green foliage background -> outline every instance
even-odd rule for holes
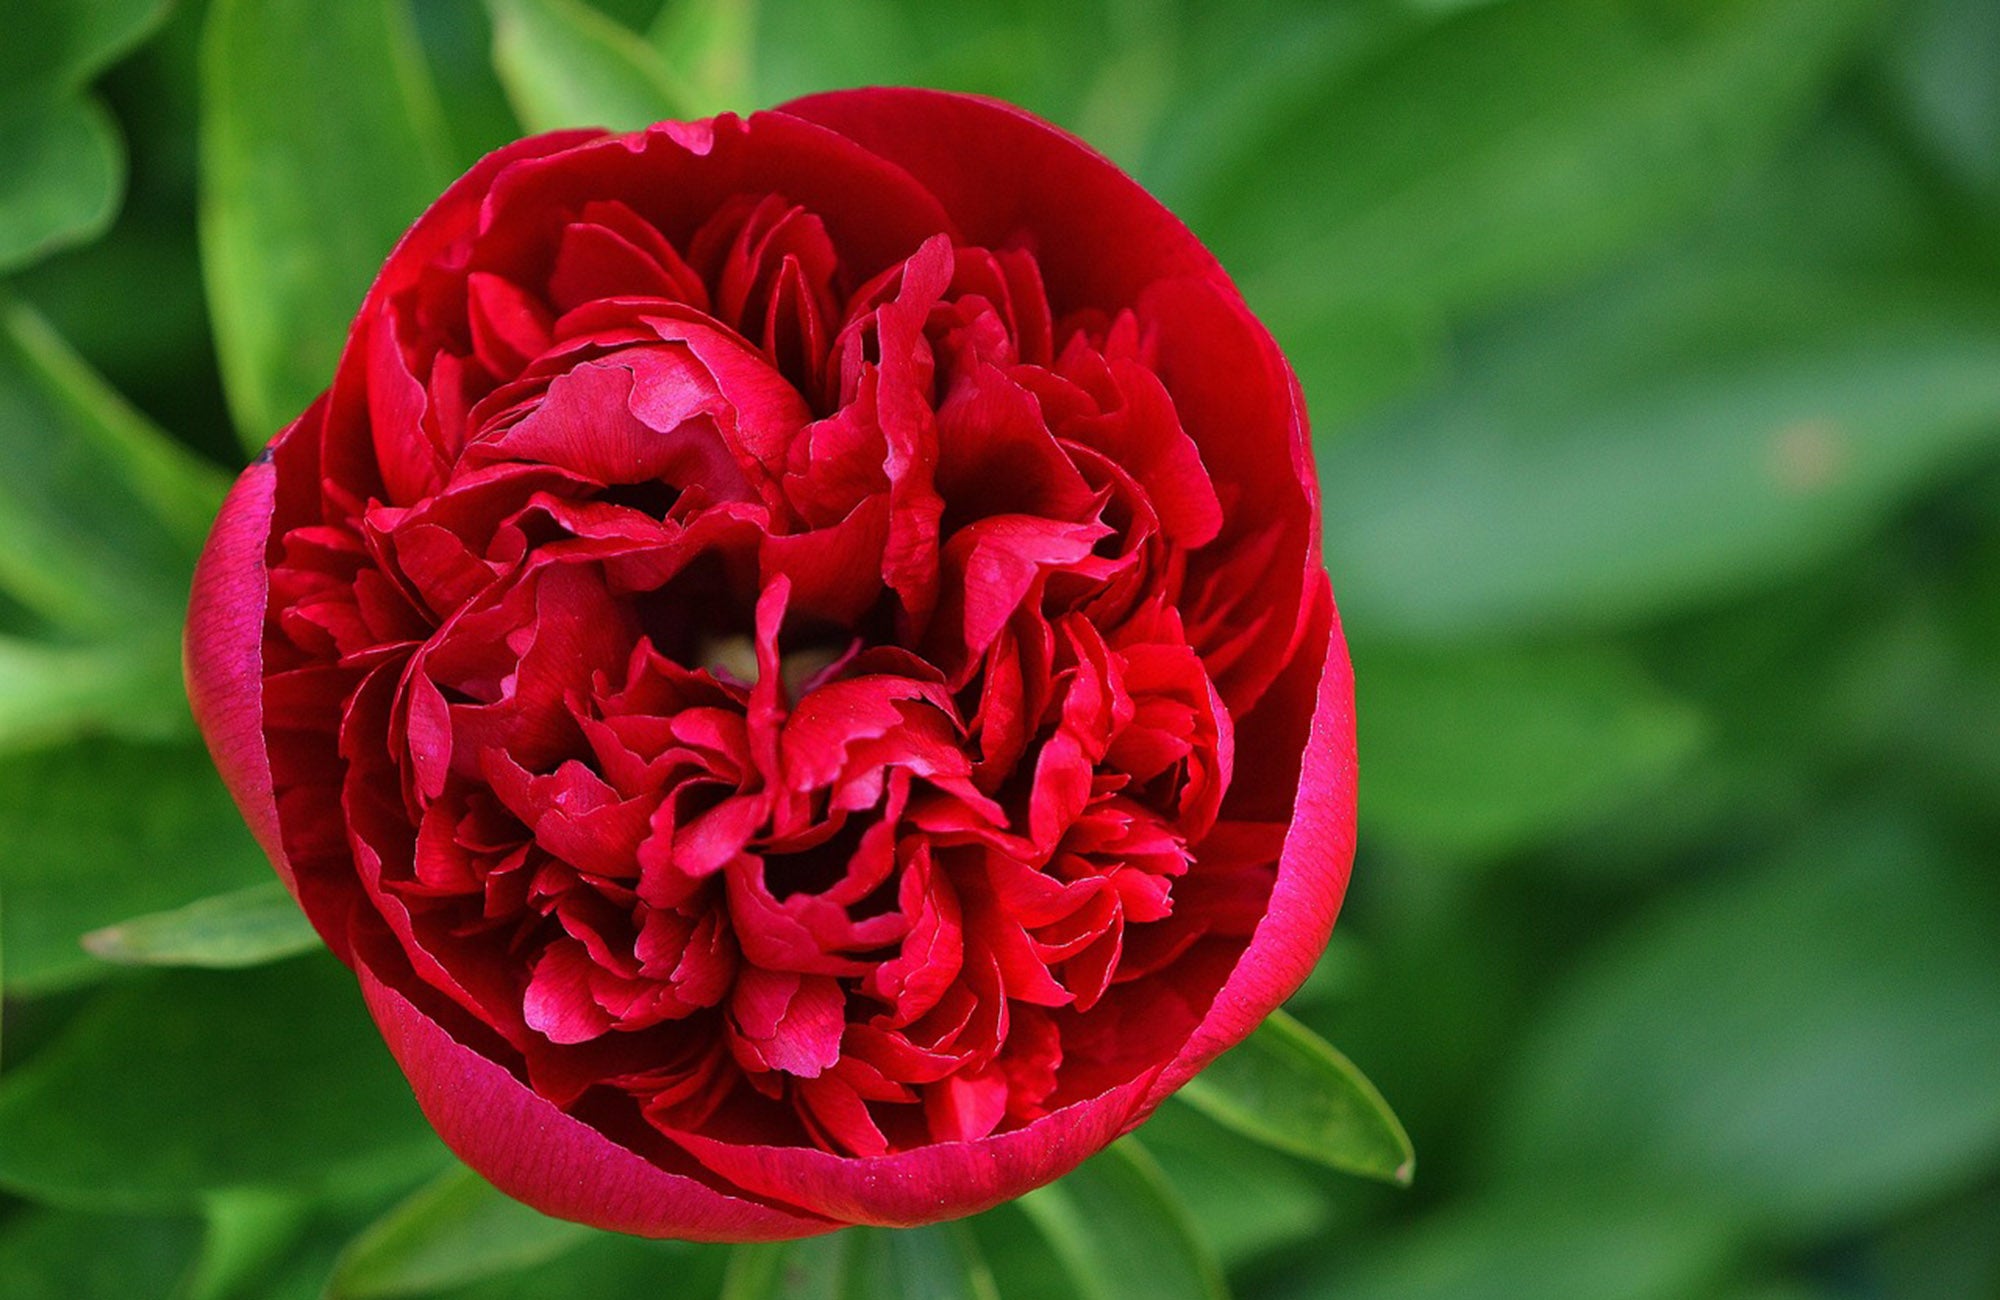
[[[13,1297],[621,1296],[1348,1297],[1354,1300],[1945,1300],[2000,1295],[2000,10],[1989,0],[992,0],[283,0],[0,0],[0,1294]],[[1001,94],[1079,131],[1149,184],[1219,252],[1301,369],[1315,417],[1328,551],[1360,678],[1363,840],[1347,914],[1289,1029],[1071,1179],[963,1225],[736,1253],[622,1239],[541,1219],[457,1169],[424,1125],[337,965],[302,942],[193,736],[178,689],[177,634],[190,564],[228,475],[326,381],[353,305],[395,236],[457,170],[524,129],[755,108],[813,89],[883,81]],[[1324,1167],[1394,1168],[1394,1130],[1306,1030],[1337,1040],[1396,1104],[1421,1160],[1407,1191]]]

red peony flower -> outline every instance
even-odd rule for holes
[[[1108,162],[1047,124],[1001,104],[929,91],[827,93],[747,118],[529,138],[484,159],[414,224],[363,303],[331,387],[237,481],[197,573],[187,639],[190,695],[219,766],[286,885],[360,986],[424,1110],[452,1148],[499,1187],[549,1213],[629,1232],[703,1239],[781,1239],[855,1223],[910,1225],[974,1212],[1056,1177],[1128,1129],[1295,989],[1327,941],[1352,856],[1354,781],[1351,679],[1319,550],[1313,468],[1296,381],[1215,261],[1171,215]]]

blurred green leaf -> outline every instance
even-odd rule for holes
[[[165,14],[168,0],[13,0],[7,15],[7,40],[0,44],[0,273],[5,273],[63,247],[93,239],[108,227],[124,189],[125,155],[117,130],[100,104],[80,94],[95,73],[146,35]]]
[[[1801,277],[1703,277],[1681,267],[1635,285],[1614,284],[1499,323],[1465,344],[1456,378],[1438,394],[1371,421],[1325,447],[1320,456],[1327,552],[1347,615],[1379,634],[1435,639],[1480,633],[1616,623],[1660,614],[1789,575],[1859,541],[1913,494],[2000,434],[2000,304],[1933,286],[1829,282]]]
[[[551,1297],[587,1297],[591,1300],[660,1300],[664,1297],[710,1298],[718,1293],[727,1247],[664,1241],[647,1241],[600,1232],[560,1258],[533,1268],[428,1293],[435,1300],[547,1300]]]
[[[1414,1174],[1414,1154],[1408,1137],[1387,1102],[1350,1061],[1283,1010],[1277,1010],[1241,1045],[1224,1054],[1181,1089],[1180,1096],[1211,1118],[1245,1136],[1279,1150],[1347,1172],[1407,1185]]]
[[[923,0],[760,0],[757,13],[755,76],[757,101],[768,104],[834,87],[888,84],[936,86],[1000,97],[1074,129],[1088,116],[1106,143],[1121,149],[1155,117],[1157,100],[1171,95],[1159,50],[1147,48],[1173,34],[1175,6],[1155,0],[1078,4],[1060,0],[1010,0],[1005,4],[942,5]],[[1159,72],[1153,83],[1133,85],[1133,67]],[[1091,103],[1108,74],[1113,88],[1097,106]],[[1122,86],[1129,99],[1118,103],[1115,89]]]
[[[1187,1211],[1154,1162],[1135,1139],[1121,1139],[1059,1181],[1027,1193],[1017,1203],[1039,1227],[1085,1300],[1219,1300],[1228,1293],[1221,1267]]]
[[[1920,149],[1955,181],[1989,206],[1989,216],[2000,220],[2000,215],[2000,134],[2000,9],[1986,0],[1904,0],[1885,36],[1883,66],[1885,87]]]
[[[25,265],[59,249],[94,239],[109,227],[123,192],[125,157],[123,146],[108,114],[95,102],[64,97],[40,101],[0,112],[0,273]]]
[[[1266,1146],[1251,1142],[1189,1105],[1162,1106],[1138,1134],[1225,1267],[1232,1269],[1262,1255],[1322,1238],[1335,1226],[1335,1205],[1317,1172]],[[1047,1285],[1009,1287],[1003,1275],[1000,1288],[1004,1297],[1048,1295]],[[986,1252],[998,1273],[1021,1248],[1002,1252],[989,1247]]]
[[[1609,936],[1524,1041],[1495,1126],[1495,1171],[1521,1184],[1575,1181],[1656,1190],[1785,1234],[1821,1235],[1932,1197],[2000,1157],[2000,963],[1994,962],[1990,919],[1996,905],[1985,868],[1946,862],[1930,838],[1856,814],[1826,826],[1766,868],[1745,869],[1663,902],[1636,923]]]
[[[1349,78],[1334,80],[1275,134],[1245,141],[1241,163],[1222,170],[1190,214],[1243,276],[1252,300],[1282,328],[1341,316],[1355,304],[1411,304],[1452,315],[1549,280],[1572,276],[1693,212],[1747,165],[1767,153],[1825,83],[1879,6],[1867,0],[1520,0],[1461,13]]]
[[[324,953],[244,973],[165,972],[111,986],[31,1060],[0,1079],[0,1186],[56,1204],[120,1210],[197,1210],[208,1193],[231,1188],[290,1189],[331,1197],[366,1195],[403,1186],[440,1168],[447,1159],[370,1021],[350,973]]]
[[[128,918],[270,879],[268,866],[199,745],[143,745],[94,740],[55,751],[0,760],[0,889],[6,893],[7,988],[10,993],[42,992],[108,976],[113,969],[91,958],[79,944],[83,933]]]
[[[517,115],[531,131],[546,131],[564,127],[599,126],[622,131],[636,130],[659,120],[699,116],[657,52],[640,37],[578,0],[487,0],[494,27],[493,61]]]
[[[205,278],[231,410],[246,446],[260,447],[329,383],[352,316],[387,254],[408,225],[441,191],[449,177],[441,114],[402,0],[359,0],[330,6],[315,0],[212,0],[202,56],[202,244]]]
[[[343,1252],[325,1291],[329,1300],[343,1300],[424,1294],[536,1266],[563,1256],[597,1234],[593,1228],[550,1218],[504,1195],[467,1168],[455,1166],[410,1196],[360,1234]]]
[[[1734,1244],[1724,1224],[1676,1207],[1611,1195],[1587,1199],[1564,1193],[1526,1192],[1463,1202],[1349,1254],[1328,1252],[1293,1273],[1275,1293],[1286,1298],[1338,1296],[1343,1300],[1673,1300],[1712,1296],[1734,1255]]]
[[[453,143],[452,162],[457,169],[467,169],[481,157],[525,134],[507,99],[492,62],[492,24],[484,0],[424,0],[412,7],[412,16],[435,80],[440,101],[448,106],[446,125]]]
[[[962,1224],[943,1224],[911,1229],[858,1228],[805,1241],[733,1247],[722,1290],[722,1300],[998,1300],[997,1290],[975,1240]]]
[[[1667,695],[1632,656],[1609,645],[1459,646],[1446,651],[1393,649],[1358,640],[1354,654],[1365,707],[1360,711],[1361,747],[1367,758],[1361,807],[1364,825],[1401,845],[1464,856],[1498,856],[1612,808],[1660,781],[1691,754],[1702,734],[1701,720],[1689,707]]]
[[[259,965],[304,953],[321,945],[319,937],[279,881],[269,880],[237,890],[201,899],[178,908],[138,917],[86,933],[81,940],[84,949],[104,961],[130,965],[175,966],[228,969]]]
[[[684,89],[682,102],[690,112],[705,116],[727,111],[746,112],[752,109],[753,79],[758,0],[666,0],[647,35],[667,70],[675,74]]]
[[[156,27],[171,6],[171,0],[9,0],[7,43],[0,47],[0,105],[74,91],[87,83],[99,70],[134,46]]]
[[[186,552],[196,552],[204,543],[229,483],[220,471],[148,421],[85,363],[37,311],[20,302],[3,307],[9,367],[17,382],[31,382],[66,417],[58,425],[69,439],[89,444],[101,461],[94,486],[99,492],[128,494],[142,506],[144,514]],[[43,454],[53,449],[44,429]]]
[[[177,636],[168,633],[125,644],[108,646],[68,646],[0,634],[0,762],[11,755],[90,735],[115,735],[134,741],[161,741],[185,737],[194,730],[182,692]]]
[[[1000,1300],[992,1278],[973,1238],[961,1224],[949,1223],[909,1229],[864,1229],[849,1233],[845,1300]]]
[[[255,1188],[218,1190],[205,1198],[203,1212],[206,1228],[198,1258],[173,1300],[240,1300],[249,1293],[247,1289],[302,1240],[309,1217],[309,1202],[293,1193]]]
[[[1084,1300],[1085,1294],[1060,1257],[1051,1251],[1041,1230],[1016,1201],[1006,1203],[963,1221],[993,1275],[995,1289],[1004,1300]]]
[[[34,1209],[0,1221],[0,1274],[9,1300],[124,1300],[165,1294],[165,1286],[184,1269],[195,1253],[199,1227],[193,1219],[145,1219],[103,1216]]]
[[[157,431],[104,385],[27,305],[0,300],[0,587],[55,625],[83,635],[126,641],[181,622],[189,573],[225,486],[215,471]]]
[[[841,1300],[846,1278],[847,1237],[839,1233],[795,1242],[739,1245],[730,1249],[720,1300]]]
[[[1892,1225],[1870,1250],[1872,1265],[1868,1272],[1881,1280],[1882,1293],[1898,1300],[1959,1300],[1964,1297],[2000,1295],[2000,1182],[1994,1182],[1972,1195],[1927,1210],[1912,1219]]]

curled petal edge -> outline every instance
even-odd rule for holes
[[[1304,982],[1327,945],[1346,890],[1355,847],[1357,769],[1353,671],[1327,579],[1320,574],[1313,595],[1327,621],[1327,648],[1316,686],[1316,701],[1301,759],[1300,780],[1269,903],[1248,945],[1194,1033],[1156,1078],[1143,1106],[1147,1112],[1227,1049],[1239,1043]]]
[[[443,1026],[361,964],[356,969],[367,1005],[430,1123],[454,1152],[498,1189],[552,1216],[641,1236],[717,1242],[772,1241],[817,1235],[846,1225],[833,1219],[732,1196],[702,1181],[668,1171],[541,1098],[504,1067],[453,1037]]]
[[[267,454],[244,470],[228,492],[194,572],[183,642],[183,673],[193,715],[225,784],[255,838],[293,897],[300,895],[297,880],[283,850],[263,725],[263,632],[268,594],[266,550],[276,497],[277,473]]]

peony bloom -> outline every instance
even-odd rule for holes
[[[187,636],[189,691],[218,765],[283,880],[360,988],[424,1110],[450,1146],[500,1188],[549,1213],[633,1233],[747,1241],[963,1216],[1053,1179],[1125,1131],[1292,992],[1325,946],[1351,862],[1354,786],[1351,679],[1319,548],[1312,464],[1296,381],[1211,255],[1160,205],[1088,147],[1012,107],[942,92],[875,90],[823,94],[747,118],[527,138],[483,160],[414,224],[362,304],[331,387],[237,481],[198,570]]]

